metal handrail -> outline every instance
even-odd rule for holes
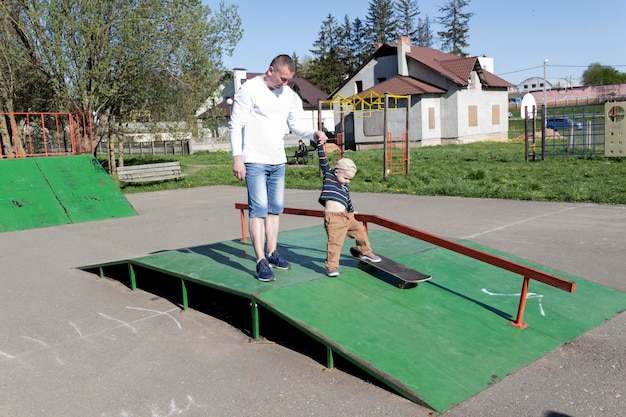
[[[528,292],[529,279],[532,279],[570,293],[575,291],[576,286],[574,282],[523,264],[444,238],[435,235],[379,216],[356,213],[355,218],[363,223],[366,230],[369,222],[380,226],[432,244],[492,265],[523,276],[524,278],[516,320],[509,323],[515,327],[524,328],[529,326],[522,321]],[[324,212],[320,210],[303,209],[286,207],[283,211],[284,214],[299,215],[314,217],[324,217]],[[248,209],[248,205],[243,203],[236,203],[235,208],[240,210],[242,233],[242,240],[246,240],[244,211]]]

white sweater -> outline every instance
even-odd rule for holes
[[[263,80],[263,76],[259,76],[245,82],[235,96],[229,124],[230,138],[233,156],[243,155],[244,163],[279,164],[286,163],[287,159],[284,148],[284,137],[287,126],[293,134],[312,139],[315,132],[304,129],[298,125],[302,119],[302,103],[299,97],[290,87],[286,86],[273,91],[268,88]]]

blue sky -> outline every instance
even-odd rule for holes
[[[548,59],[546,70],[547,78],[558,77],[580,78],[589,64],[596,62],[626,72],[626,50],[624,46],[626,30],[626,2],[620,0],[600,3],[576,0],[527,0],[521,1],[499,0],[471,0],[465,12],[472,12],[467,51],[471,57],[484,55],[494,58],[494,73],[514,84],[533,76],[543,77],[544,59]],[[291,55],[295,52],[299,57],[312,56],[310,52],[321,28],[322,21],[331,13],[341,23],[347,14],[351,21],[358,17],[363,21],[368,11],[369,0],[320,0],[312,1],[276,0],[269,2],[254,0],[224,0],[225,4],[237,4],[243,23],[244,34],[232,57],[225,57],[224,62],[227,68],[244,68],[251,72],[264,72],[275,55],[283,53]],[[418,0],[420,17],[429,16],[434,33],[440,29],[434,20],[440,15],[438,8],[445,0]],[[215,0],[203,0],[212,8],[217,8],[219,3]],[[434,46],[438,50],[441,45],[437,39]]]

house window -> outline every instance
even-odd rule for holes
[[[435,129],[436,125],[435,112],[435,108],[433,107],[429,107],[428,110],[428,128],[431,129]]]
[[[500,106],[498,105],[493,105],[492,108],[492,124],[495,125],[499,125],[500,123]]]
[[[473,105],[474,106],[468,106],[468,125],[471,126],[477,126],[478,124],[477,106]]]
[[[361,93],[363,90],[363,81],[359,80],[357,81],[355,81],[355,85],[356,93],[357,94]]]

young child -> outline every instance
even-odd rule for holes
[[[327,276],[334,277],[339,276],[338,267],[342,248],[346,235],[356,240],[356,247],[360,254],[360,258],[379,263],[382,259],[373,253],[367,234],[362,224],[355,219],[355,212],[349,195],[349,184],[356,174],[357,169],[353,161],[348,158],[341,158],[332,170],[325,156],[323,143],[327,140],[323,139],[318,142],[312,141],[312,145],[317,147],[320,167],[323,174],[323,187],[318,201],[324,206],[324,226],[328,236],[327,247],[327,255],[325,263]]]

